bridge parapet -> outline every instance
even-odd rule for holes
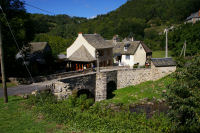
[[[53,84],[53,92],[59,99],[63,99],[68,98],[69,94],[70,96],[75,88],[77,91],[86,90],[87,90],[94,95],[95,101],[101,101],[106,99],[110,97],[110,95],[111,91],[133,85],[136,85],[146,81],[155,80],[157,80],[175,71],[177,67],[167,67],[165,68],[152,68],[144,69],[146,68],[140,69],[124,69],[110,70],[102,71],[99,73],[94,73],[79,75],[74,76],[65,78],[66,79],[59,80]],[[84,92],[86,91],[81,91]]]

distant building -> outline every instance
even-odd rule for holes
[[[151,59],[152,63],[151,65],[154,67],[169,67],[176,66],[176,62],[175,61],[174,62],[172,58],[153,58]]]
[[[113,57],[112,59],[113,53],[113,44],[106,41],[105,41],[103,37],[102,37],[98,34],[85,34],[79,33],[77,38],[73,44],[67,49],[67,58],[69,62],[67,65],[70,70],[82,70],[85,68],[90,68],[96,66],[97,66],[97,53],[99,53],[99,59],[100,67],[112,66],[113,64]]]
[[[24,58],[27,64],[31,63],[36,62],[40,64],[44,64],[46,63],[46,59],[47,57],[52,55],[52,51],[50,46],[49,46],[47,42],[30,42],[28,46],[24,46],[21,51],[17,53],[16,58],[17,59],[19,59]]]
[[[154,68],[152,69],[156,68],[156,69],[161,71],[163,73],[174,72],[176,69],[176,62],[171,58],[152,58],[151,61],[151,68]]]
[[[19,63],[23,65],[25,64],[29,66],[30,66],[30,72],[34,75],[40,75],[47,72],[51,71],[52,67],[51,65],[53,62],[52,52],[51,48],[48,44],[47,42],[34,42],[30,43],[26,46],[23,47],[21,51],[17,53],[16,58]]]
[[[200,9],[198,12],[194,13],[193,13],[188,17],[187,18],[185,22],[186,23],[193,23],[194,24],[198,21],[200,21]]]
[[[118,42],[115,44],[114,51],[114,63],[118,64],[120,66],[128,66],[132,67],[137,64],[137,65],[142,66],[149,62],[150,64],[150,60],[152,56],[152,52],[143,42],[139,41],[134,41],[134,39],[132,38],[126,38],[122,41],[124,42]]]

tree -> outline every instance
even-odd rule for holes
[[[184,67],[178,69],[174,76],[176,79],[173,84],[172,83],[169,87],[170,92],[167,95],[167,100],[170,107],[171,105],[170,116],[174,122],[175,120],[177,124],[177,128],[176,130],[180,132],[198,132],[200,128],[200,66],[200,56],[198,55],[194,57],[191,57],[193,58],[184,65]]]
[[[34,30],[32,30],[32,22],[30,19],[29,14],[27,14],[24,8],[24,4],[22,1],[18,0],[1,0],[0,3],[2,8],[4,12],[4,14],[3,16],[3,12],[0,12],[0,20],[2,24],[2,29],[3,41],[5,52],[5,66],[7,75],[9,75],[9,76],[17,74],[20,71],[15,71],[17,70],[15,69],[21,70],[21,67],[17,68],[18,65],[16,65],[17,63],[15,57],[15,56],[19,50],[18,49],[11,33],[8,25],[4,16],[4,15],[5,15],[12,29],[12,31],[20,48],[24,45],[28,44],[29,41],[33,39],[34,35],[33,36]],[[24,68],[22,68],[22,69],[26,69]]]

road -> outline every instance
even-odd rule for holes
[[[97,72],[86,72],[84,73],[80,73],[68,75],[66,77],[54,79],[52,80],[42,82],[30,84],[31,85],[21,85],[13,87],[9,87],[8,90],[8,95],[10,96],[24,94],[31,94],[32,91],[39,90],[44,90],[46,89],[46,85],[50,85],[54,82],[58,81],[58,80],[72,77],[77,76],[81,76],[87,74],[93,74]],[[101,72],[103,72],[115,70],[119,69],[118,67],[112,67],[114,68],[109,68],[101,70]],[[3,97],[3,90],[4,89],[0,88],[0,97]],[[120,68],[120,69],[124,69],[125,68]]]
[[[10,96],[22,94],[31,94],[32,91],[37,90],[42,90],[46,89],[46,85],[42,84],[32,84],[30,85],[21,85],[13,87],[9,87],[8,90],[8,95]],[[3,97],[4,92],[3,94],[3,88],[0,88],[0,97]]]

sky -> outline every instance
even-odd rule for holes
[[[84,17],[88,18],[92,18],[100,14],[105,14],[116,9],[125,3],[126,3],[127,0],[24,0],[27,5],[25,5],[27,12],[32,13],[38,13],[54,15],[59,14],[66,14],[72,16]],[[42,11],[38,9],[31,7],[30,5],[34,6],[41,9],[48,11],[49,12]],[[29,7],[28,5],[29,3]]]

